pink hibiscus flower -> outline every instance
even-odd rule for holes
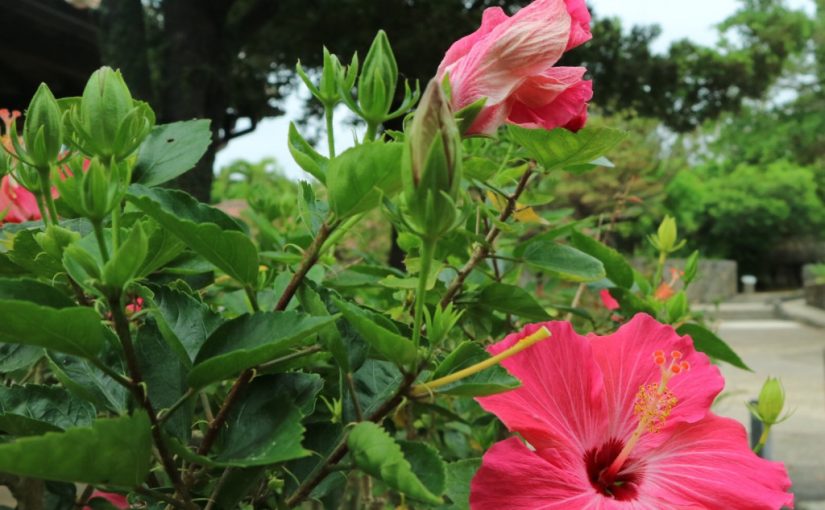
[[[0,178],[0,226],[4,223],[20,223],[32,220],[37,220],[41,218],[39,209],[37,205],[37,200],[33,194],[15,182],[9,175]]]
[[[600,297],[602,304],[607,310],[612,311],[620,309],[620,305],[616,299],[612,297],[608,289],[602,289],[600,292]]]
[[[582,79],[586,70],[581,67],[554,67],[564,52],[585,42],[590,39],[590,14],[584,0],[537,0],[510,17],[499,7],[485,9],[480,29],[455,42],[446,53],[437,73],[439,79],[449,76],[451,88],[451,106],[457,111],[483,98],[487,98],[484,107],[466,134],[493,134],[503,122],[534,128],[539,127],[547,129],[564,127],[574,131],[583,127],[587,117],[587,102],[592,96],[592,82]]]
[[[704,354],[695,351],[691,337],[677,335],[671,327],[663,325],[641,313],[613,334],[605,336],[578,336],[569,323],[557,322],[530,325],[490,348],[496,354],[545,326],[553,336],[502,362],[523,386],[507,393],[477,399],[483,408],[497,415],[511,431],[518,432],[530,446],[515,436],[496,444],[484,455],[482,466],[472,481],[470,501],[472,510],[584,510],[669,510],[673,509],[744,510],[774,510],[794,504],[788,476],[783,464],[764,460],[749,451],[745,429],[736,421],[711,414],[709,407],[725,383],[718,370]]]
[[[91,495],[90,500],[97,499],[103,499],[105,500],[118,509],[125,510],[129,508],[129,504],[127,498],[120,494],[114,493],[95,490]],[[91,510],[91,506],[85,506],[83,510]]]

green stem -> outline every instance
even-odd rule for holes
[[[51,223],[50,219],[50,215],[48,211],[41,192],[36,192],[35,197],[40,214],[45,226],[48,227]]]
[[[376,137],[377,133],[378,124],[368,121],[367,132],[366,130],[365,139],[367,141],[374,141]]]
[[[50,219],[52,224],[56,224],[58,217],[56,209],[51,193],[51,186],[50,171],[49,167],[44,169],[39,169],[40,182],[41,188],[40,192]],[[41,214],[45,220],[45,215],[43,215],[41,210]]]
[[[661,250],[658,259],[657,267],[653,283],[654,289],[661,283],[662,276],[664,271],[664,266],[666,262],[667,256],[667,252]]]
[[[259,303],[258,303],[256,290],[252,287],[246,286],[245,291],[250,303],[252,309],[254,313],[260,311]]]
[[[766,444],[770,434],[771,426],[765,425],[759,439],[758,443],[754,446],[753,451],[755,454],[759,454]]]
[[[112,245],[113,252],[117,252],[119,247],[120,233],[120,227],[121,205],[119,202],[112,211],[111,216]]]
[[[325,254],[329,249],[334,247],[342,237],[366,215],[366,213],[362,213],[351,217],[336,227],[332,233],[327,238],[322,245],[319,251],[319,256]]]
[[[420,258],[420,271],[415,304],[413,341],[416,351],[420,345],[421,335],[421,328],[423,320],[423,314],[426,301],[425,297],[426,293],[430,270],[434,256],[435,244],[432,240],[422,238],[422,244]]]
[[[326,125],[328,144],[329,159],[335,158],[336,152],[335,154],[334,132],[333,117],[334,113],[333,106],[329,106],[325,108]]]
[[[104,263],[108,262],[109,256],[105,238],[101,220],[97,220],[92,222],[94,234]]]

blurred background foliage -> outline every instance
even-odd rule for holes
[[[644,239],[666,213],[675,217],[689,241],[686,250],[700,249],[705,255],[737,259],[741,273],[755,273],[766,287],[798,286],[800,265],[825,259],[822,237],[825,224],[825,0],[817,0],[814,15],[789,8],[784,0],[740,0],[739,9],[719,26],[719,42],[711,48],[687,40],[675,41],[666,52],[654,52],[653,43],[662,31],[656,26],[624,26],[618,18],[594,17],[592,42],[566,55],[564,65],[587,65],[595,89],[593,122],[627,129],[631,136],[610,156],[616,168],[544,180],[541,189],[555,198],[537,209],[572,208],[579,219],[593,216],[614,225],[609,241],[624,251],[644,254],[651,249]],[[410,79],[428,80],[452,40],[473,30],[485,8],[496,5],[513,10],[529,2],[522,0],[200,0],[102,0],[96,9],[77,10],[64,0],[33,0],[9,6],[0,23],[8,39],[0,60],[14,80],[4,80],[0,87],[9,108],[22,108],[39,81],[47,81],[66,95],[79,92],[84,77],[101,63],[121,68],[135,95],[153,102],[161,122],[198,117],[212,119],[214,145],[197,169],[177,183],[198,197],[216,201],[250,199],[245,215],[266,235],[266,227],[287,219],[302,186],[283,177],[276,162],[241,162],[214,174],[214,156],[229,140],[253,130],[261,119],[281,114],[284,100],[297,90],[291,71],[299,58],[306,68],[318,67],[322,43],[346,60],[356,51],[363,54],[378,27],[389,32],[401,71]],[[74,65],[31,65],[32,57],[47,58],[57,26],[73,36]],[[319,112],[307,103],[306,119]],[[80,6],[97,2],[76,0]]]

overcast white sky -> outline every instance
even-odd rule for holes
[[[624,22],[625,26],[657,24],[663,28],[662,35],[654,46],[657,51],[665,51],[672,41],[687,38],[711,46],[716,40],[717,36],[713,27],[735,11],[740,2],[733,0],[589,0],[598,16],[619,16]],[[217,155],[216,168],[220,168],[236,159],[245,159],[255,162],[267,157],[274,157],[290,176],[301,178],[304,174],[293,161],[287,150],[286,139],[289,121],[300,115],[300,101],[292,100],[286,105],[287,115],[263,121],[253,133],[234,140]],[[351,145],[351,131],[347,128],[342,127],[336,130],[336,144],[339,151]],[[813,11],[813,0],[787,0],[792,7],[803,8]],[[322,141],[321,147],[326,147],[326,142]]]

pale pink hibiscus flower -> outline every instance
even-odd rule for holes
[[[41,219],[36,197],[30,192],[15,182],[11,176],[6,175],[0,178],[0,226],[4,223],[19,223]]]
[[[466,134],[492,134],[505,122],[532,128],[541,127],[547,129],[562,127],[575,131],[583,127],[587,117],[587,102],[592,98],[592,82],[583,80],[585,69],[581,67],[553,67],[566,51],[583,43],[590,39],[590,14],[584,0],[536,0],[510,17],[499,7],[485,9],[480,29],[455,42],[446,53],[437,73],[439,79],[449,76],[451,91],[451,107],[457,111],[485,97],[485,106],[468,130]]]
[[[613,334],[605,336],[578,336],[569,323],[557,322],[530,325],[493,346],[490,352],[498,353],[545,326],[552,337],[504,361],[503,365],[522,382],[522,387],[506,393],[477,399],[483,408],[497,415],[511,431],[518,432],[528,445],[516,436],[498,443],[487,452],[471,486],[470,506],[474,510],[700,510],[776,510],[793,504],[788,475],[782,464],[761,459],[749,450],[745,430],[738,422],[711,414],[709,407],[725,382],[707,356],[695,350],[690,337],[678,335],[670,328],[641,313]]]

